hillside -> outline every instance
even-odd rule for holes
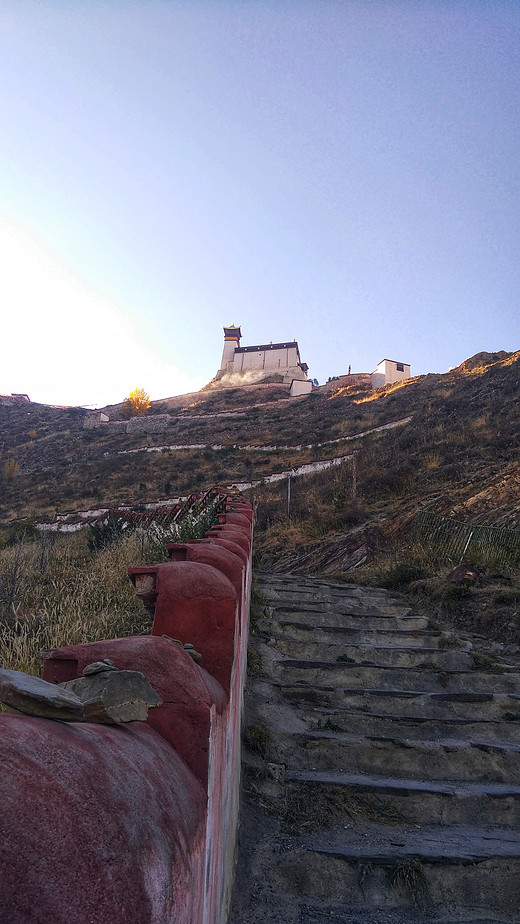
[[[520,352],[513,354],[479,354],[444,375],[426,375],[372,392],[367,386],[338,387],[332,381],[305,397],[289,399],[287,387],[274,384],[191,394],[154,402],[147,417],[124,420],[122,405],[105,408],[110,422],[86,429],[86,412],[78,408],[58,409],[35,404],[5,402],[0,405],[0,544],[25,531],[27,517],[52,522],[57,514],[124,505],[135,506],[207,488],[216,483],[228,485],[250,483],[258,505],[255,535],[256,562],[263,570],[323,574],[414,593],[414,604],[450,624],[469,625],[508,644],[520,645],[520,586],[517,573],[520,514],[519,414]],[[438,530],[484,532],[484,552],[472,546],[430,542],[417,534],[418,515],[437,518]],[[466,551],[478,567],[470,581],[453,587],[446,576]],[[506,559],[495,553],[495,537],[502,553],[504,538],[515,544]]]
[[[438,512],[504,526],[519,525],[517,450],[518,446],[518,401],[520,389],[520,353],[510,354],[482,354],[443,375],[427,375],[373,392],[362,386],[334,390],[333,382],[302,398],[289,398],[287,387],[273,385],[195,393],[185,405],[182,397],[153,403],[148,417],[124,421],[121,406],[107,408],[111,422],[92,429],[84,429],[85,411],[75,408],[61,409],[27,403],[0,404],[0,449],[2,456],[0,519],[4,522],[24,516],[52,517],[56,511],[85,509],[91,506],[148,503],[166,495],[173,496],[220,481],[228,484],[257,480],[310,462],[345,456],[356,450],[357,496],[369,519],[408,515],[428,500]],[[353,437],[409,417],[409,423],[358,438]],[[342,500],[346,487],[334,501],[338,528],[342,527]],[[312,493],[318,506],[319,476],[314,476]],[[6,461],[18,465],[15,475],[4,471]]]
[[[351,465],[346,467],[342,486],[340,475],[333,472],[307,480],[302,500],[292,499],[293,514],[302,506],[302,518],[319,534],[326,525],[324,514],[328,511],[330,532],[340,528],[342,516],[383,524],[387,536],[399,530],[421,510],[426,508],[440,515],[475,524],[517,528],[520,522],[520,468],[518,463],[519,431],[520,353],[515,353],[494,362],[468,361],[445,375],[427,375],[360,397],[351,397],[343,391],[331,396],[326,402],[328,415],[333,415],[341,408],[345,425],[353,428],[354,422],[363,431],[391,421],[405,421],[403,425],[373,434],[352,444],[356,454],[356,504],[346,503],[346,496],[352,497],[353,490]],[[331,423],[331,432],[336,434],[339,428],[337,423]]]

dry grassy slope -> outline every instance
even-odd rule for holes
[[[310,460],[338,456],[357,448],[358,508],[353,514],[349,500],[349,472],[303,478],[299,490],[295,484],[294,504],[305,490],[306,502],[300,504],[300,517],[315,533],[340,532],[361,519],[386,523],[387,530],[427,501],[440,512],[475,517],[482,521],[518,525],[520,514],[518,499],[518,401],[520,390],[520,353],[512,354],[483,354],[444,375],[427,375],[375,393],[355,387],[330,394],[319,390],[304,399],[288,399],[286,387],[274,385],[196,394],[185,405],[176,398],[153,403],[147,432],[128,434],[122,425],[112,424],[93,430],[83,430],[83,413],[77,409],[57,409],[35,404],[0,405],[0,520],[5,522],[16,517],[50,515],[57,509],[71,510],[120,501],[140,503],[215,483],[260,478]],[[412,414],[410,425],[357,441],[341,442],[346,437]],[[124,450],[200,442],[205,449],[122,454]],[[266,508],[272,512],[271,523],[283,515],[281,496],[266,491]],[[19,473],[11,479],[3,476],[4,462],[12,459],[19,463]],[[267,453],[235,449],[233,445],[278,446]],[[153,434],[153,421],[159,417],[168,424],[163,433]],[[120,417],[120,406],[111,408],[111,421]],[[301,452],[289,448],[299,444],[311,445]],[[214,443],[225,447],[213,451]],[[330,440],[341,441],[319,447]]]
[[[450,571],[458,561],[412,541],[410,527],[417,513],[424,508],[470,524],[520,526],[520,466],[518,461],[519,435],[520,353],[504,357],[482,357],[444,375],[429,375],[374,395],[349,410],[350,415],[361,409],[378,420],[414,415],[410,424],[357,443],[357,500],[352,502],[352,468],[349,464],[293,483],[291,494],[291,517],[287,517],[286,485],[262,489],[255,546],[261,570],[339,576],[346,580],[383,586],[405,593],[414,609],[448,627],[475,632],[506,647],[505,651],[520,652],[520,582],[514,570],[493,564],[492,558],[477,566],[478,579],[470,587],[451,584]]]
[[[519,442],[520,352],[495,362],[475,365],[470,361],[444,375],[429,375],[410,380],[396,387],[353,398],[344,391],[322,403],[324,411],[321,419],[333,437],[412,415],[412,421],[407,426],[379,434],[355,444],[357,452],[357,494],[367,511],[378,520],[389,518],[394,527],[426,505],[442,514],[455,516],[464,520],[471,516],[476,522],[514,526],[520,523],[520,506],[518,452]],[[308,506],[316,503],[320,480],[326,483],[330,478],[323,474],[307,481]],[[334,485],[322,493],[332,503],[339,479],[333,479]],[[344,452],[348,444],[339,444],[337,452]]]

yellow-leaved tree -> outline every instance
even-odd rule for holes
[[[123,413],[125,417],[140,416],[145,416],[150,406],[150,399],[144,388],[135,388],[124,401],[123,408]]]

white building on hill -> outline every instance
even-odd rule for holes
[[[224,328],[224,344],[221,365],[213,383],[214,387],[232,387],[270,381],[282,382],[292,387],[290,392],[293,396],[307,394],[312,390],[312,382],[307,378],[308,366],[301,361],[297,340],[249,346],[240,346],[242,334],[239,326],[232,325]],[[377,366],[373,373],[359,373],[350,375],[350,365],[348,375],[334,376],[334,388],[363,383],[377,388],[410,378],[410,365],[384,358]]]
[[[308,365],[301,361],[297,340],[284,342],[247,346],[240,346],[241,336],[241,328],[232,325],[224,328],[224,346],[221,364],[217,377],[219,384],[232,385],[256,383],[276,375],[281,376],[284,383],[291,385],[294,381],[305,382],[304,391],[311,391],[312,384],[307,379]]]
[[[371,384],[373,388],[377,388],[386,385],[395,383],[404,379],[410,378],[410,365],[408,364],[386,359],[382,359],[371,376]]]

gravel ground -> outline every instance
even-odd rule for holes
[[[369,913],[362,911],[356,912],[307,909],[303,908],[299,919],[298,924],[460,924],[463,918],[451,919],[433,917],[423,914],[408,914],[398,911],[394,912],[381,910],[382,911]],[[465,924],[497,924],[491,920],[481,921],[475,922],[465,922]]]

